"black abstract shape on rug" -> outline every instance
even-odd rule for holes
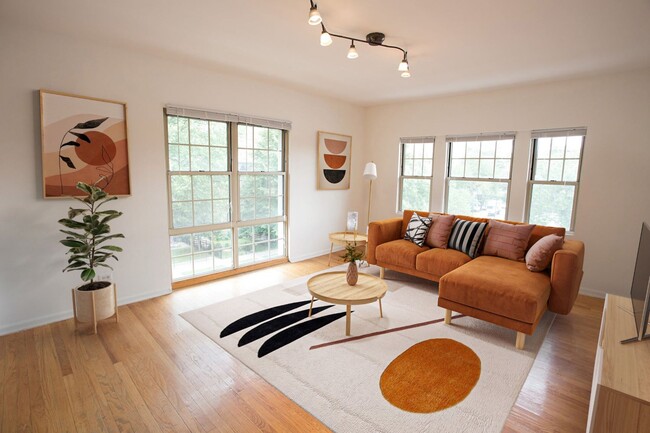
[[[264,342],[258,351],[258,359],[293,342],[304,336],[309,334],[341,318],[346,316],[346,312],[342,312],[316,318],[290,327],[281,331]]]
[[[223,338],[234,333],[255,325],[294,309],[310,303],[312,300],[307,300],[280,305],[256,312],[243,317],[231,323],[222,330],[220,334],[220,338]]]
[[[263,323],[250,330],[242,336],[238,343],[238,347],[245,345],[298,322],[308,317],[309,313],[309,309],[296,312],[281,316]],[[312,312],[312,316],[326,309],[333,307],[333,305],[328,305],[326,306],[313,308]]]
[[[345,176],[346,172],[346,170],[337,170],[323,169],[324,177],[325,177],[327,181],[333,184],[336,184],[342,181]]]

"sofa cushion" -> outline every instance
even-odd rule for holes
[[[432,213],[428,216],[431,218],[432,224],[427,235],[425,242],[426,245],[432,248],[438,248],[447,249],[448,241],[455,218],[455,215],[448,215]]]
[[[416,260],[416,270],[434,275],[438,277],[444,275],[469,262],[471,259],[467,254],[453,249],[445,249],[435,248],[428,251],[423,252],[417,255]]]
[[[483,254],[487,255],[491,255],[508,259],[522,261],[525,256],[529,238],[535,225],[527,224],[510,224],[494,220],[490,220],[488,224],[488,229]]]
[[[416,263],[416,256],[420,253],[429,250],[429,247],[420,247],[413,243],[402,239],[400,239],[384,243],[376,247],[375,254],[377,262],[394,265],[402,267],[415,269]]]
[[[479,249],[487,224],[485,223],[466,220],[461,219],[457,219],[454,223],[448,242],[448,247],[462,252],[473,258],[477,257]]]
[[[405,240],[410,241],[421,247],[424,245],[428,232],[432,222],[431,218],[421,216],[414,212],[407,226],[404,238]]]
[[[439,290],[439,296],[454,302],[527,323],[534,323],[536,318],[545,310],[550,293],[550,277],[545,273],[534,273],[527,270],[525,263],[491,256],[481,256],[445,275],[440,279]]]
[[[526,266],[530,271],[537,272],[543,271],[549,266],[556,251],[562,248],[564,240],[561,236],[550,234],[537,241],[529,250],[525,257]]]

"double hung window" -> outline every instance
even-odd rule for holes
[[[582,155],[586,132],[586,128],[576,128],[572,129],[532,131],[533,158],[528,185],[527,221],[535,224],[564,227],[573,232],[579,184]]]
[[[514,133],[502,133],[498,134],[471,136],[453,136],[447,137],[449,149],[448,170],[446,194],[446,212],[453,214],[458,214],[501,219],[506,219],[511,172],[514,137]]]
[[[430,210],[431,187],[432,183],[433,165],[434,137],[416,137],[414,138],[402,138],[400,141],[400,170],[398,202],[398,210],[401,211],[406,209],[423,210]]]
[[[168,175],[170,238],[172,262],[172,279],[176,281],[237,268],[286,256],[286,142],[289,123],[272,121],[241,119],[237,116],[171,107],[167,107],[166,117],[168,156]]]

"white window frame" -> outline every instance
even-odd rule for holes
[[[429,180],[429,192],[427,209],[417,209],[420,210],[431,210],[431,201],[433,181],[433,166],[435,155],[435,137],[431,136],[424,136],[422,137],[404,137],[400,138],[399,151],[399,175],[398,184],[397,205],[396,203],[397,212],[403,212],[402,204],[403,192],[403,184],[405,179],[416,179]],[[424,158],[424,154],[422,158],[408,158],[414,160],[419,159],[423,161],[430,159],[431,161],[431,176],[424,176],[404,175],[404,165],[405,161],[404,152],[404,145],[408,143],[432,143],[432,154],[431,158]]]
[[[577,128],[570,128],[539,130],[535,130],[531,132],[531,161],[529,165],[530,170],[528,180],[526,200],[525,221],[530,223],[530,214],[532,202],[532,195],[534,184],[544,185],[574,186],[574,192],[570,223],[570,227],[565,230],[570,233],[575,232],[575,224],[580,184],[583,157],[586,139],[587,128],[583,127]],[[537,180],[534,179],[537,166],[537,140],[540,138],[569,137],[572,136],[581,136],[582,140],[578,164],[578,168],[576,181],[561,181]],[[565,148],[563,160],[563,176],[564,174],[564,165],[566,161],[566,145]],[[549,161],[552,159],[549,155]],[[550,170],[550,165],[547,170]]]
[[[185,276],[171,279],[175,283],[240,268],[239,257],[239,241],[238,237],[239,229],[243,227],[252,227],[265,224],[282,223],[283,227],[283,255],[248,263],[243,266],[247,266],[288,257],[288,246],[289,242],[288,229],[288,137],[291,126],[290,122],[250,117],[227,113],[209,112],[200,110],[167,106],[164,113],[168,200],[168,224],[170,237],[179,235],[209,232],[220,230],[230,230],[233,266],[229,268],[216,270],[197,274],[194,269],[194,250],[189,254],[192,259],[192,275]],[[227,139],[228,165],[228,171],[172,171],[169,165],[168,117],[183,117],[194,119],[223,122],[227,123],[228,133]],[[204,175],[208,176],[217,175],[225,175],[229,176],[230,196],[230,222],[202,225],[179,228],[173,228],[172,193],[171,178],[176,175]],[[281,130],[282,172],[244,171],[240,172],[238,168],[238,131],[239,125],[269,128]],[[284,180],[282,188],[283,212],[281,216],[240,221],[240,208],[239,185],[241,175],[282,175]],[[191,144],[187,144],[190,149],[189,154],[191,170]],[[253,252],[256,245],[253,238]],[[192,195],[191,203],[195,201]]]
[[[444,211],[448,214],[450,183],[452,181],[484,182],[503,183],[507,183],[506,200],[506,206],[504,215],[504,219],[508,220],[511,185],[513,166],[513,161],[516,133],[511,131],[506,132],[466,135],[455,135],[446,137],[447,149],[447,164],[445,180],[445,190]],[[452,143],[457,142],[468,142],[472,141],[476,142],[504,140],[507,139],[512,140],[512,151],[510,156],[510,160],[508,178],[496,178],[455,176],[451,176],[452,154]],[[497,159],[504,159],[502,158],[496,158],[496,148],[494,158],[481,158],[480,153],[478,158],[468,158],[470,159],[479,159],[479,171],[480,169],[480,159],[493,159],[495,165]],[[468,159],[466,154],[464,160]],[[493,174],[495,169],[493,168]]]

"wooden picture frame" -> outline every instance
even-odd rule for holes
[[[351,165],[351,155],[352,137],[347,135],[318,131],[317,150],[317,190],[346,190],[350,188]]]
[[[98,185],[111,195],[118,196],[129,196],[131,192],[130,182],[127,132],[127,103],[40,89],[40,103],[43,194],[44,198],[62,198],[85,195],[75,187],[78,181]]]

